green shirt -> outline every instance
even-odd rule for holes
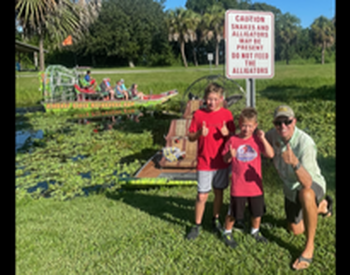
[[[324,178],[322,175],[316,159],[317,151],[316,145],[311,137],[303,131],[295,127],[293,135],[289,142],[291,149],[301,164],[311,176],[313,181],[319,185],[326,194],[326,183]],[[278,173],[284,184],[283,189],[285,196],[290,200],[295,202],[296,196],[296,191],[301,189],[302,185],[298,181],[296,174],[291,165],[287,164],[283,161],[282,154],[286,149],[286,146],[277,132],[275,127],[266,133],[266,138],[273,147],[275,154],[273,161]]]

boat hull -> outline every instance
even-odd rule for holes
[[[55,102],[44,102],[40,103],[44,106],[46,112],[62,112],[74,110],[92,111],[95,110],[107,110],[124,109],[146,107],[150,107],[158,105],[163,103],[167,101],[178,94],[178,90],[173,90],[157,95],[151,96],[151,99],[141,100],[121,100],[99,101],[92,101],[94,100],[86,101],[77,101]]]
[[[124,187],[137,188],[153,186],[193,186],[197,185],[197,170],[193,168],[184,168],[180,169],[176,168],[162,168],[157,165],[159,161],[162,156],[162,152],[160,151],[151,157],[145,165],[132,177],[122,177],[118,179],[119,183]]]

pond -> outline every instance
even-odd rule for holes
[[[42,139],[44,134],[42,130],[35,131],[29,130],[18,130],[20,131],[16,131],[16,136],[15,147],[16,145],[15,151],[17,152],[18,149],[25,145],[29,138],[32,139]]]
[[[67,115],[67,122],[73,122],[86,125],[90,123],[97,123],[104,126],[104,130],[109,130],[113,128],[113,126],[124,122],[129,120],[134,122],[139,123],[141,117],[145,116],[143,113],[137,110],[131,110],[130,113],[126,113],[123,111],[118,110],[113,112],[114,111],[103,112],[99,111],[93,112],[88,115],[85,113],[79,112]],[[18,122],[16,119],[16,126],[23,129],[16,131],[15,152],[26,144],[30,146],[31,140],[36,139],[42,139],[44,136],[44,132],[41,130],[37,130],[37,131],[29,129],[24,125],[25,123],[18,116]],[[16,114],[23,115],[29,112],[39,112],[43,110],[38,107],[31,108],[16,108]],[[153,116],[153,112],[147,112],[146,116]]]
[[[111,116],[107,113],[96,112],[89,116],[80,113],[65,115],[51,115],[36,112],[28,115],[16,115],[16,141],[15,145],[16,159],[16,191],[24,192],[47,198],[52,196],[71,197],[85,195],[98,191],[101,187],[108,188],[118,185],[118,178],[132,176],[143,163],[156,152],[154,143],[164,144],[163,134],[168,130],[170,118],[165,118],[151,112],[134,112],[127,114],[117,113]]]

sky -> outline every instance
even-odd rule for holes
[[[267,4],[275,7],[280,9],[283,14],[288,12],[293,15],[294,15],[300,19],[301,26],[304,28],[310,27],[314,20],[318,17],[322,15],[330,19],[334,18],[335,10],[335,0],[266,0],[256,1],[252,0],[251,2],[254,3],[258,2]],[[186,0],[166,0],[165,4],[165,10],[172,9],[179,7],[185,8]]]

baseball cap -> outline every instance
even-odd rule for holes
[[[277,107],[274,112],[274,119],[275,119],[280,116],[292,117],[296,116],[294,114],[294,112],[289,106],[285,105],[281,105]]]
[[[120,82],[123,83],[124,83],[124,79],[120,79]]]

